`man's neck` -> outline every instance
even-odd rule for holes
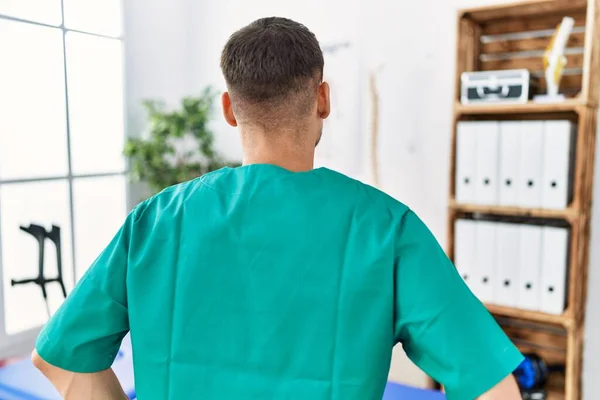
[[[313,169],[314,165],[314,161],[312,157],[301,157],[297,154],[291,154],[287,155],[280,151],[271,150],[263,152],[257,151],[244,151],[243,165],[258,164],[269,164],[278,166],[293,172],[305,172]]]
[[[285,133],[267,134],[256,132],[244,132],[242,129],[242,135],[243,151],[244,155],[243,160],[243,165],[256,164],[272,164],[294,172],[302,172],[312,170],[314,166],[314,156],[315,148],[313,143],[312,147],[307,140],[305,143],[296,143],[293,135],[286,135]]]

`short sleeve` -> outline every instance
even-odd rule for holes
[[[134,221],[134,212],[132,212],[112,240],[87,271],[59,309],[52,317],[42,330],[36,342],[36,350],[41,357],[50,364],[72,372],[89,373],[105,370],[111,366],[117,354],[123,338],[129,330],[126,285],[126,275],[129,243]]]
[[[412,211],[408,211],[403,217],[396,247],[395,308],[395,329],[396,341],[401,342],[410,359],[426,373],[444,386],[448,400],[467,400],[474,399],[486,392],[515,370],[522,360],[522,356],[485,308],[470,291],[427,227]]]

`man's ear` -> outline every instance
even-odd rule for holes
[[[330,88],[328,82],[324,82],[319,85],[317,94],[318,100],[317,108],[318,116],[322,119],[326,119],[330,114],[331,109],[330,98]]]
[[[228,92],[224,92],[222,95],[222,108],[224,117],[228,124],[232,126],[233,127],[237,127],[237,121],[233,111],[231,100],[230,96]]]

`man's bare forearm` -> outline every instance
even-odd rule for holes
[[[97,373],[76,373],[64,370],[48,363],[41,358],[35,350],[32,355],[32,359],[33,363],[54,386],[65,400],[124,400],[128,399],[121,386],[112,369],[108,369]]]
[[[508,376],[493,388],[478,398],[478,400],[521,400],[522,398],[517,384],[512,374]]]

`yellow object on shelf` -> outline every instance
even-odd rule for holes
[[[545,70],[545,75],[547,90],[547,95],[536,96],[535,100],[542,101],[554,101],[565,98],[558,94],[559,86],[567,60],[564,54],[566,45],[573,28],[575,22],[573,18],[569,17],[564,17],[561,23],[557,28],[544,55],[543,62]]]

